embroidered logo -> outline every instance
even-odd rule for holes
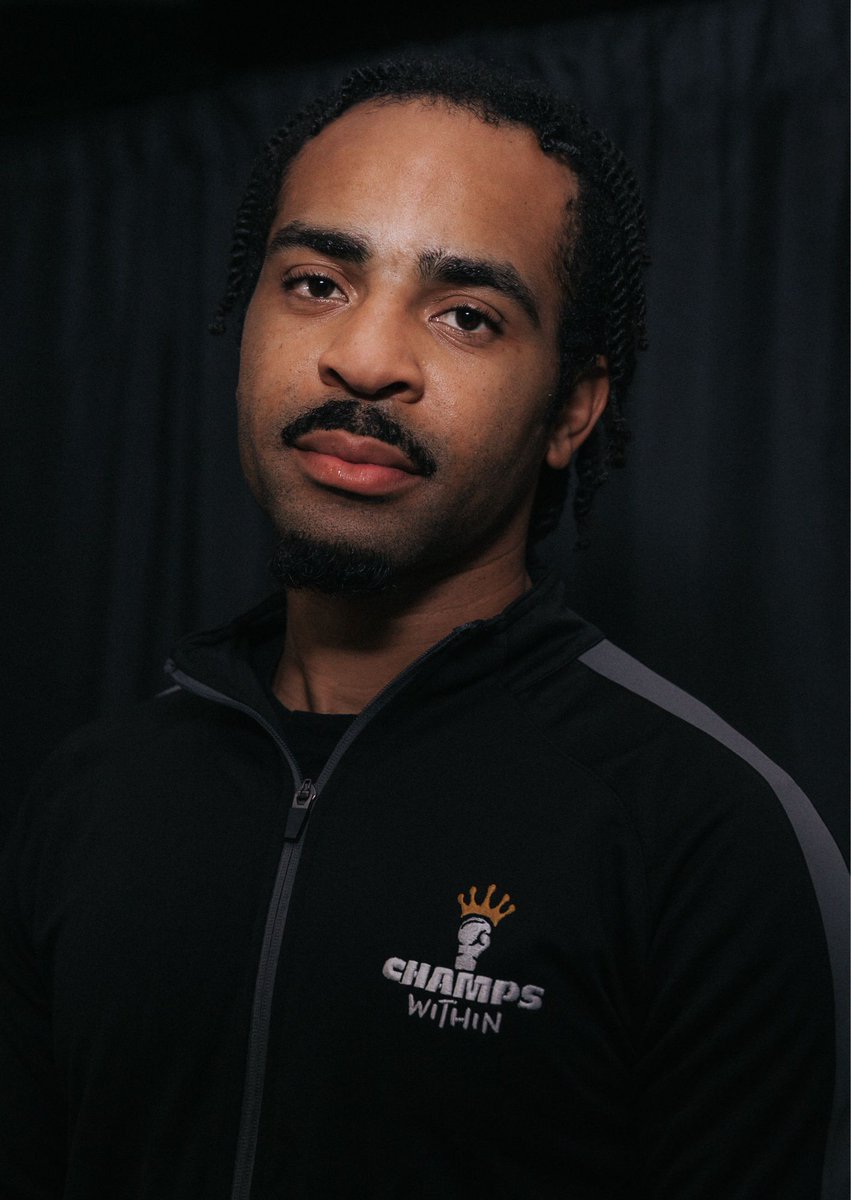
[[[466,899],[463,892],[458,895],[461,919],[457,934],[457,951],[453,968],[438,966],[416,960],[391,957],[385,961],[382,972],[385,978],[408,988],[408,1016],[433,1020],[439,1027],[499,1033],[502,1025],[504,1006],[516,1005],[518,1010],[535,1011],[542,1007],[545,988],[532,984],[520,985],[513,980],[499,979],[476,973],[479,959],[491,944],[493,934],[500,922],[517,910],[507,893],[495,904],[493,900],[497,886],[491,883],[480,901],[476,886],[471,886]]]
[[[454,964],[457,970],[472,971],[476,966],[476,961],[483,951],[489,947],[491,940],[491,933],[503,918],[516,911],[515,905],[509,904],[510,896],[505,893],[498,905],[491,905],[491,899],[496,889],[496,884],[491,884],[488,888],[482,903],[476,902],[477,890],[475,886],[470,887],[469,900],[465,900],[463,892],[458,895],[462,918],[458,933],[458,953]]]

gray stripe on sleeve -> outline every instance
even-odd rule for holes
[[[785,772],[709,708],[604,639],[579,657],[579,661],[600,675],[620,685],[716,739],[755,769],[774,790],[790,821],[806,861],[821,912],[833,976],[836,1022],[836,1072],[833,1109],[828,1134],[821,1200],[833,1200],[847,1193],[847,1138],[845,1121],[849,1059],[848,996],[849,960],[848,873],[837,845],[809,799]]]

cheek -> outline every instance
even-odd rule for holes
[[[517,354],[506,364],[501,362],[498,369],[476,362],[461,381],[456,373],[434,377],[433,398],[439,413],[438,421],[449,454],[457,461],[477,466],[477,474],[498,472],[513,478],[523,477],[538,469],[544,457],[547,437],[546,420],[554,381],[552,372],[541,372],[539,363],[526,361]]]
[[[248,309],[241,337],[237,394],[241,414],[247,410],[263,387],[268,368],[268,336],[252,302]]]
[[[276,410],[286,406],[290,395],[307,390],[308,397],[315,394],[317,381],[316,358],[307,338],[290,336],[281,326],[281,322],[255,315],[248,309],[241,345],[237,396],[241,410],[249,411],[259,417],[268,409]]]

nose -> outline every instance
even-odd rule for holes
[[[376,400],[393,398],[409,402],[419,400],[423,390],[423,371],[416,348],[416,336],[411,315],[388,302],[365,300],[339,313],[329,324],[330,338],[319,358],[318,367],[322,382],[338,390],[342,388],[355,398]]]

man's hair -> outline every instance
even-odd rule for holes
[[[572,461],[578,479],[572,505],[580,536],[586,525],[594,494],[612,466],[622,466],[629,433],[623,409],[639,350],[646,346],[643,270],[647,263],[644,209],[634,174],[621,152],[574,106],[532,83],[519,83],[505,71],[469,61],[420,59],[392,61],[353,71],[336,91],[302,109],[271,136],[256,162],[235,221],[226,291],[210,328],[213,333],[224,333],[226,316],[237,308],[241,324],[264,261],[266,242],[290,164],[307,142],[350,108],[362,102],[418,100],[443,103],[467,111],[491,125],[514,124],[534,132],[542,151],[569,167],[578,179],[578,200],[566,206],[565,234],[559,252],[558,270],[564,293],[559,335],[559,379],[550,414],[556,417],[579,377],[594,369],[597,355],[607,360],[610,391],[607,409]],[[548,534],[557,525],[567,491],[568,473],[542,465],[529,531],[530,544]]]

